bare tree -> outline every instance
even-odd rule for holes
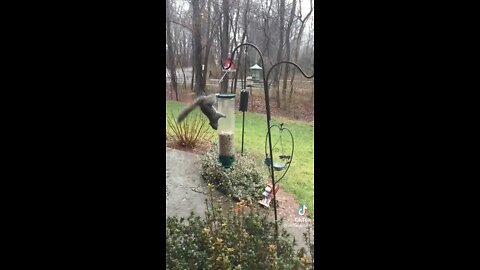
[[[310,10],[306,17],[302,19],[301,7],[299,11],[298,17],[301,24],[297,35],[295,48],[294,53],[294,61],[297,62],[298,60],[299,53],[301,41],[306,22],[309,18],[313,12],[313,2],[314,1],[310,0]],[[292,75],[290,83],[289,104],[292,104],[293,86],[295,75],[295,70],[292,74]],[[307,45],[307,48],[310,42],[310,37],[311,33],[309,33],[309,37]],[[301,6],[301,0],[299,0],[299,5]],[[313,97],[313,91],[312,93],[312,99]]]
[[[212,16],[212,3],[211,5],[212,0],[207,0],[207,8],[206,13],[207,11],[206,33],[205,38],[206,42],[205,45],[203,65],[204,65],[203,76],[203,81],[202,85],[203,89],[205,89],[208,76],[207,75],[209,63],[210,55],[210,53],[214,39],[215,36],[214,33],[217,24],[219,20],[218,16]]]
[[[223,62],[227,57],[229,46],[229,0],[223,0],[222,4],[223,26],[221,38],[220,40],[221,44],[221,65],[223,65]],[[221,84],[221,88],[220,92],[223,93],[227,93],[228,85],[228,76],[225,76]]]
[[[234,16],[235,22],[236,23],[233,23],[231,17],[230,19],[231,25],[232,23],[233,34],[232,41],[230,45],[230,51],[232,51],[235,45],[235,48],[238,44],[237,40],[238,28],[238,23],[240,7],[237,1],[236,3],[236,12]]]
[[[285,54],[286,55],[285,59],[290,62],[290,34],[295,14],[296,2],[297,1],[293,0],[290,15],[285,34],[286,47]],[[283,84],[282,91],[283,103],[285,110],[287,107],[286,92],[288,75],[290,66],[289,64],[285,64],[285,70],[283,76]]]
[[[307,28],[313,28],[310,24],[313,17],[313,0],[310,0],[311,10],[307,15],[301,13],[302,0],[239,0],[235,1],[227,0],[186,0],[179,1],[167,0],[167,33],[166,60],[167,72],[171,76],[173,81],[167,87],[171,90],[174,100],[176,92],[177,99],[181,98],[181,94],[191,85],[191,91],[199,95],[204,93],[208,84],[209,74],[221,77],[218,73],[221,69],[228,53],[240,43],[249,42],[255,44],[263,54],[264,64],[263,69],[268,70],[275,62],[285,60],[293,60],[305,69],[306,65],[311,65],[313,33],[305,33]],[[288,110],[292,101],[294,92],[293,84],[296,76],[295,69],[287,65],[281,65],[273,70],[269,80],[271,97],[276,99],[276,107]],[[237,69],[238,77],[243,79],[249,66],[258,63],[259,57],[255,51],[245,47],[237,51],[235,64],[233,68]],[[226,75],[220,87],[220,92],[227,93],[230,83],[236,83]],[[191,75],[187,72],[187,68],[193,71]],[[249,55],[244,55],[247,48]],[[183,3],[190,3],[186,7]],[[181,82],[183,73],[183,85]]]
[[[207,6],[206,15],[207,13],[206,31],[205,38],[206,42],[204,54],[203,67],[204,65],[203,74],[202,89],[206,89],[207,72],[208,68],[208,62],[212,40],[211,35],[212,37],[211,32],[213,32],[213,27],[211,31],[210,29],[211,23],[211,0],[207,0]]]
[[[166,0],[166,24],[167,54],[167,62],[168,68],[170,72],[171,84],[171,88],[175,92],[176,98],[177,102],[178,100],[178,92],[177,88],[176,71],[174,56],[174,50],[172,41],[172,37],[170,19],[170,0]]]
[[[265,40],[262,52],[262,54],[266,56],[267,59],[271,62],[270,53],[270,41],[271,39],[270,22],[273,0],[271,0],[266,11],[262,12],[263,24],[263,29],[262,27],[263,33],[263,37]],[[265,69],[267,67],[261,67]],[[269,63],[272,64],[274,64],[273,63]],[[266,4],[268,3],[267,1]]]
[[[195,92],[194,86],[195,72],[196,71],[195,66],[195,53],[192,53],[192,66],[191,87],[191,91],[194,92]],[[193,37],[193,33],[192,35],[192,51],[195,46],[194,40]]]
[[[177,55],[178,60],[177,63],[180,67],[183,75],[183,82],[182,87],[183,85],[184,92],[186,92],[186,77],[185,72],[183,67],[184,65],[184,57],[186,56],[185,51],[186,51],[185,46],[185,40],[186,40],[184,32],[182,32],[182,35],[178,43],[181,48],[178,52]]]
[[[195,73],[195,85],[194,87],[196,95],[199,96],[203,94],[204,90],[202,87],[203,77],[202,73],[201,60],[201,47],[202,49],[201,42],[201,16],[200,5],[199,0],[191,0],[192,8],[192,14],[193,30],[192,34],[193,38],[193,66]]]
[[[243,18],[243,30],[244,30],[242,35],[241,42],[242,43],[244,43],[247,36],[248,22],[248,14],[250,10],[250,5],[249,7],[250,1],[251,0],[247,0],[246,3]]]
[[[244,43],[247,36],[248,24],[248,20],[249,6],[250,0],[247,0],[246,3],[244,12],[243,17],[243,32],[240,43]],[[248,66],[246,66],[248,62],[247,60],[248,56],[249,55],[245,55],[244,60],[244,71],[246,67],[247,70],[248,68]],[[237,59],[242,59],[244,51],[246,52],[247,48],[245,50],[241,50],[239,54],[239,58]],[[246,76],[246,74],[242,74],[245,76]],[[240,10],[240,6],[238,9]]]
[[[282,60],[283,53],[284,35],[284,30],[285,8],[285,0],[280,0],[279,15],[279,35],[278,48],[276,61],[278,62]],[[281,71],[282,66],[277,66],[273,72],[274,72],[274,83],[277,87],[276,95],[277,107],[281,108],[280,94],[279,85],[279,75]]]

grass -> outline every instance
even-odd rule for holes
[[[293,196],[298,202],[307,204],[307,212],[313,218],[314,207],[313,203],[314,181],[314,146],[313,141],[314,135],[313,128],[313,124],[305,122],[274,118],[272,117],[270,125],[284,123],[284,127],[288,128],[292,133],[295,143],[295,149],[292,163],[285,177],[279,182],[281,187],[285,191]],[[246,112],[245,115],[244,140],[244,150],[253,154],[263,161],[265,157],[265,139],[267,130],[266,115],[262,114]],[[242,112],[237,111],[235,117],[236,126],[235,135],[235,145],[237,154],[241,152],[242,116]],[[174,101],[167,101],[167,114],[174,113],[175,116],[186,104]],[[274,131],[272,129],[272,143],[275,142],[274,135]],[[265,166],[265,174],[267,175],[269,168]],[[213,140],[217,141],[217,136],[213,136]],[[198,108],[192,113],[200,112]]]

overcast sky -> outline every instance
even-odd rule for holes
[[[306,16],[306,13],[307,15],[310,9],[310,0],[302,0],[301,5],[302,16]],[[313,2],[312,0],[312,4],[314,4]],[[310,15],[313,16],[313,15],[314,14]],[[297,4],[298,6],[298,1]]]

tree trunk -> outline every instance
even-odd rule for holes
[[[176,38],[172,40],[174,54],[175,64],[175,77],[177,81],[177,90],[175,91],[176,95],[176,100],[179,101],[179,92],[180,90],[178,86],[179,82],[178,80],[179,80],[177,72],[179,63],[181,62],[181,58],[179,52],[179,46],[180,40],[179,35],[175,32],[177,31],[173,31],[173,36],[177,37]]]
[[[170,94],[170,100],[173,100],[173,90],[171,86],[171,83],[168,88],[169,88],[170,92],[169,90]],[[168,73],[169,74],[170,74],[169,70]],[[165,90],[168,91],[168,89]],[[171,79],[171,74],[170,77]]]
[[[277,56],[276,61],[278,62],[282,60],[283,53],[284,35],[284,28],[285,6],[285,0],[280,0],[279,21],[279,38]],[[276,95],[277,107],[281,108],[280,92],[279,83],[279,77],[281,70],[281,66],[276,66],[274,72],[274,82],[277,87]]]
[[[262,54],[267,58],[263,60],[266,62],[268,58],[271,64],[270,53],[270,38],[271,40],[270,33],[270,23],[269,17],[270,19],[270,13],[273,2],[273,0],[270,0],[270,4],[266,3],[266,6],[268,6],[268,10],[262,14],[264,21],[263,30],[262,28],[265,41],[264,42],[264,46],[262,50]],[[261,68],[266,69],[266,66]]]
[[[201,37],[201,18],[199,0],[192,0],[192,6],[193,32],[192,32],[194,48],[193,49],[193,55],[194,64],[193,64],[195,71],[195,85],[194,89],[197,96],[204,94],[204,89],[202,89],[202,84],[203,78],[202,73],[201,58],[202,54]]]
[[[191,91],[194,92],[195,92],[194,87],[195,69],[195,55],[196,54],[192,53],[192,63],[191,80]],[[192,51],[194,47],[193,37],[192,38]]]
[[[248,20],[249,4],[250,0],[247,0],[243,19],[243,28],[244,30],[241,39],[240,43],[243,44],[245,41],[246,36],[247,38],[247,34]],[[241,59],[245,50],[249,49],[247,48],[245,49],[240,49],[239,59]],[[244,59],[247,59],[248,56],[244,56],[247,57]],[[246,62],[245,60],[245,66],[246,64],[247,60]],[[247,69],[249,68],[247,65]]]
[[[235,23],[233,29],[233,35],[232,42],[230,47],[230,51],[233,51],[234,47],[238,46],[238,44],[236,40],[237,38],[236,39],[238,32],[238,24],[239,12],[240,8],[238,5],[237,10],[235,16]]]
[[[290,61],[290,35],[291,27],[293,23],[294,16],[295,14],[296,2],[297,1],[293,0],[290,16],[287,27],[286,32],[285,38],[286,44],[286,50],[285,52],[287,61]],[[290,67],[290,64],[285,64],[285,71],[283,75],[283,79],[282,96],[283,100],[282,101],[284,105],[284,109],[288,109],[287,107],[289,106],[287,102],[286,95],[287,89],[286,91],[287,85],[288,75]]]
[[[243,32],[241,40],[240,39],[240,44],[246,43],[245,42],[245,38],[247,37],[248,21],[248,15],[250,8],[250,0],[247,0],[247,2],[245,6],[245,11],[243,14]],[[242,79],[247,77],[248,73],[249,64],[251,64],[248,60],[248,53],[245,53],[245,56],[244,54],[248,49],[249,48],[244,48],[243,50],[242,48],[238,59],[244,59],[243,75]],[[245,82],[244,88],[246,89],[247,83],[246,79]],[[250,94],[252,94],[251,92],[250,90]]]
[[[180,62],[180,66],[183,76],[183,85],[182,85],[184,90],[183,90],[186,94],[186,78],[182,62],[180,60],[179,64]]]
[[[227,57],[228,54],[229,44],[229,0],[223,0],[222,6],[223,22],[223,26],[221,38],[221,45],[222,49],[221,54],[221,64],[223,67],[223,63]],[[221,88],[220,92],[223,93],[227,93],[228,87],[228,73],[224,78],[221,84]],[[233,68],[235,67],[231,67],[231,69]]]
[[[166,0],[166,24],[167,48],[167,57],[168,69],[170,70],[170,74],[171,82],[170,84],[173,91],[175,91],[176,97],[177,102],[178,100],[177,82],[176,77],[175,62],[173,48],[171,29],[170,18],[170,0]]]
[[[241,75],[241,69],[243,69],[243,66],[239,64],[241,64],[242,57],[242,53],[245,48],[242,48],[237,51],[238,52],[238,56],[237,58],[238,60],[236,68],[238,70],[232,75],[235,75],[235,79],[232,79],[232,82],[231,93],[235,93],[238,83],[238,78],[243,78],[239,75]],[[237,38],[238,30],[238,24],[239,12],[240,8],[237,4],[237,9],[235,15],[235,23],[232,22],[233,35],[232,40],[230,44],[229,52],[233,51],[233,49],[237,46],[238,46]]]
[[[185,93],[187,92],[186,85],[186,77],[184,69],[184,67],[183,67],[185,63],[184,59],[186,58],[185,47],[185,42],[186,38],[184,32],[182,32],[182,35],[181,42],[179,42],[181,45],[181,54],[179,58],[180,67],[183,75],[183,92]]]
[[[295,75],[296,72],[294,71],[293,70],[290,82],[290,89],[288,103],[287,109],[291,112],[291,106],[293,102],[292,100],[293,90],[294,89],[293,86]]]
[[[211,0],[207,0],[207,18],[206,37],[205,36],[206,43],[204,57],[203,63],[204,65],[203,75],[202,88],[206,90],[206,82],[208,77],[207,75],[209,60],[208,62],[209,57],[212,38],[210,37],[212,36],[210,28],[211,22]]]

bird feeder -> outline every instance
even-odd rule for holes
[[[224,117],[220,118],[218,122],[218,132],[219,156],[219,160],[223,166],[223,167],[228,168],[232,165],[235,159],[234,137],[235,127],[235,94],[217,94],[218,107],[218,111],[223,113],[227,117],[223,118]]]
[[[259,83],[262,79],[263,81],[262,74],[262,68],[256,64],[254,66],[250,67],[251,72],[253,81],[256,83]]]

